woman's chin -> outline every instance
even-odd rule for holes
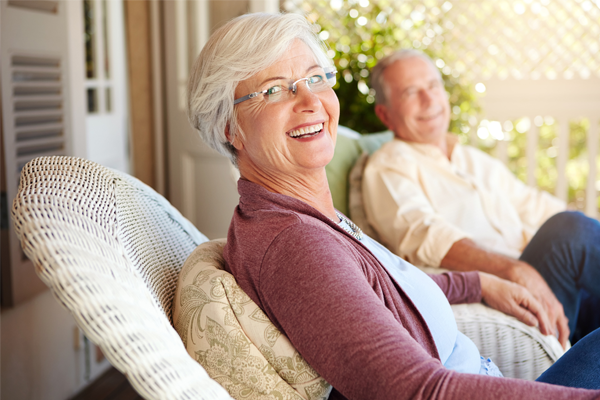
[[[302,154],[297,156],[294,164],[302,170],[306,171],[311,170],[313,171],[325,168],[328,163],[332,160],[333,156],[333,150],[323,149],[321,151],[313,152]]]

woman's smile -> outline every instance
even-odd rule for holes
[[[298,138],[313,137],[317,135],[322,132],[323,128],[323,123],[316,123],[318,124],[307,125],[295,128],[286,133],[292,138]]]

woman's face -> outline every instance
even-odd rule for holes
[[[313,94],[308,88],[305,81],[297,82],[297,91],[290,99],[275,103],[266,103],[262,95],[236,105],[238,114],[238,121],[244,133],[244,139],[238,134],[232,144],[238,149],[238,163],[243,176],[244,169],[251,168],[258,174],[277,178],[282,174],[294,176],[312,172],[325,166],[333,158],[339,114],[339,102],[332,88]],[[251,93],[265,90],[282,81],[287,82],[314,75],[321,69],[307,45],[297,39],[280,60],[265,70],[244,81],[240,82],[235,91],[236,99]]]

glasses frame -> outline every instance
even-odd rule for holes
[[[263,94],[263,95],[267,93],[269,89],[265,90],[251,93],[247,95],[234,100],[234,105],[235,105]],[[335,83],[335,81],[333,85],[329,85],[329,79],[334,78],[337,73],[336,67],[326,67],[323,69],[325,73],[325,80],[331,88]],[[292,94],[296,94],[297,90],[297,83],[303,81],[307,81],[312,75],[308,77],[301,78],[291,83],[288,88],[288,91],[291,91]],[[310,86],[306,85],[309,89],[310,91]]]

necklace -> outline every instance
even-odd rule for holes
[[[361,229],[354,223],[343,215],[337,211],[336,210],[336,214],[338,218],[346,223],[346,225],[340,225],[342,229],[343,229],[358,240],[361,241],[363,237],[363,233]]]

